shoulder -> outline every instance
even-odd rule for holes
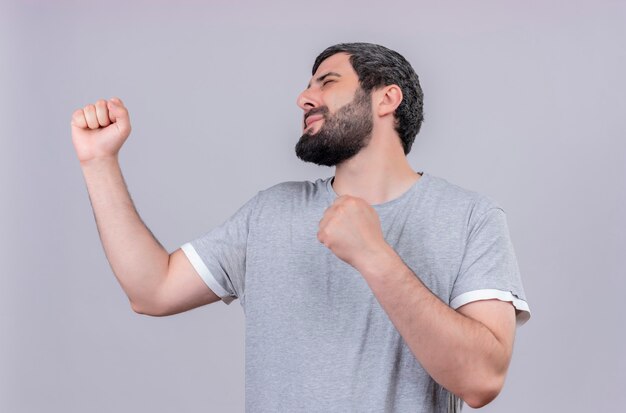
[[[295,192],[300,192],[308,187],[315,185],[315,183],[306,180],[304,181],[284,181],[273,185],[262,190],[261,192],[270,193]]]
[[[258,196],[265,201],[284,201],[297,199],[300,197],[308,195],[314,195],[321,191],[326,189],[326,183],[329,178],[319,178],[313,182],[305,180],[303,181],[286,181],[278,183],[259,191]]]
[[[429,201],[434,203],[445,212],[446,211],[459,213],[466,217],[469,226],[481,217],[493,210],[500,210],[503,214],[504,210],[501,205],[497,200],[486,194],[475,191],[448,181],[447,179],[433,175],[428,175],[429,180],[428,191],[428,197]]]

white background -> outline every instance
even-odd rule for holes
[[[281,181],[313,179],[333,175],[334,169],[302,163],[294,154],[302,118],[294,100],[309,80],[313,58],[330,44],[353,41],[378,42],[403,54],[415,66],[425,93],[425,121],[408,158],[413,167],[495,198],[505,209],[533,318],[519,329],[505,390],[484,412],[584,412],[617,411],[626,404],[624,340],[626,157],[625,132],[626,4],[618,1],[337,2],[119,1],[0,2],[0,412],[243,412],[244,400],[244,315],[238,300],[229,306],[219,303],[167,318],[151,318],[133,313],[102,252],[82,175],[71,144],[70,118],[73,111],[100,98],[122,97],[130,112],[133,131],[120,156],[131,194],[144,221],[170,252],[221,223],[258,191]]]

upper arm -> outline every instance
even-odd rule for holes
[[[516,310],[512,303],[495,299],[473,301],[464,305],[455,310],[460,313],[481,323],[491,331],[496,338],[503,346],[505,350],[506,363],[507,367],[511,357],[515,335],[516,327]]]
[[[518,315],[518,325],[522,324],[530,317],[530,313],[523,289],[518,263],[510,236],[505,213],[502,209],[496,207],[487,209],[487,212],[474,214],[460,265],[450,296],[450,306],[455,309],[460,308],[467,303],[474,303],[464,308],[463,312],[475,313],[470,308],[486,308],[490,302],[503,308],[514,307],[523,312]],[[488,300],[498,298],[499,302]],[[482,311],[475,316],[481,317]]]
[[[178,249],[169,255],[168,273],[166,277],[158,290],[157,307],[154,312],[146,312],[147,314],[157,316],[163,316],[175,314],[190,310],[194,308],[215,302],[220,300],[220,297],[213,292],[201,278],[187,257],[181,249]]]

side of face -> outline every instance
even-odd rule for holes
[[[354,70],[349,60],[349,55],[345,53],[338,53],[331,56],[322,62],[313,76],[307,88],[298,96],[297,104],[304,111],[303,126],[303,132],[315,133],[321,128],[323,121],[319,115],[326,107],[329,115],[335,113],[338,109],[352,101],[356,92],[360,87],[358,76]],[[312,118],[307,119],[308,115]]]
[[[334,166],[354,156],[370,142],[373,125],[371,95],[364,92],[360,86],[358,76],[352,67],[347,54],[342,53],[331,56],[321,63],[308,86],[298,97],[298,104],[303,110],[303,134],[295,147],[296,155],[303,161],[326,166]]]

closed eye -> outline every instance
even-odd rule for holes
[[[330,79],[325,81],[322,83],[322,86],[328,85],[327,84],[335,81],[334,79]]]

